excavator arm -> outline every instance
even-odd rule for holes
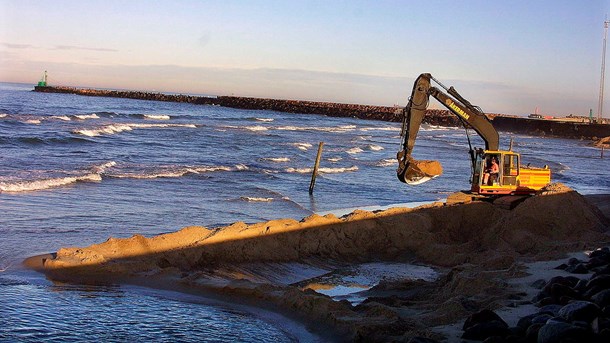
[[[402,149],[397,153],[398,164],[397,175],[400,181],[410,184],[420,184],[442,174],[442,168],[439,162],[431,160],[419,161],[412,158],[411,154],[413,150],[418,132],[429,103],[430,95],[436,99],[463,122],[474,129],[484,140],[486,150],[499,150],[499,136],[491,122],[479,108],[474,106],[460,95],[453,87],[447,88],[428,73],[423,73],[416,79],[409,102],[403,111],[403,123],[401,135],[402,139]],[[431,79],[445,90],[448,94],[431,85]],[[471,159],[475,158],[471,153]]]

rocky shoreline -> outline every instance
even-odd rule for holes
[[[315,114],[339,117],[350,117],[362,119],[396,122],[402,122],[402,107],[392,106],[377,106],[324,102],[273,99],[231,96],[199,96],[176,94],[168,94],[147,92],[91,89],[56,86],[36,86],[33,91],[45,93],[60,93],[90,96],[110,97],[210,105],[242,109],[263,110],[270,110],[291,113]],[[487,113],[497,130],[523,134],[580,139],[595,139],[610,136],[610,124],[594,124],[533,119],[499,114]],[[430,125],[452,127],[457,127],[462,125],[457,116],[451,114],[448,110],[428,109],[423,122]]]
[[[527,274],[525,265],[530,262],[559,258],[566,253],[591,249],[608,240],[609,221],[599,209],[573,190],[559,184],[552,184],[540,194],[529,198],[511,210],[485,202],[452,205],[436,203],[414,208],[396,208],[375,212],[357,210],[343,217],[313,215],[301,220],[281,219],[255,224],[237,223],[219,228],[188,227],[176,232],[147,238],[139,235],[123,239],[110,238],[106,242],[83,248],[62,248],[52,255],[28,259],[27,265],[46,274],[51,280],[84,283],[131,283],[203,294],[215,294],[220,298],[275,310],[307,323],[314,332],[325,333],[329,341],[398,342],[430,342],[452,339],[433,328],[462,322],[469,316],[485,310],[496,310],[515,302],[526,303],[530,302],[519,289],[510,285],[510,280]],[[375,285],[358,293],[363,301],[353,302],[316,292],[319,276],[338,276],[348,267],[372,262],[389,262],[405,266],[412,264],[431,266],[439,276],[432,280],[405,277],[393,278],[380,277]],[[349,275],[351,281],[357,280],[359,275]],[[601,202],[607,202],[610,197],[605,195]]]

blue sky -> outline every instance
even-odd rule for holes
[[[596,113],[599,91],[604,20],[610,8],[610,0],[554,1],[284,1],[18,1],[0,0],[0,81],[35,83],[47,69],[51,84],[223,95],[234,95],[383,105],[406,104],[414,80],[420,73],[429,72],[445,84],[454,86],[469,100],[491,113],[528,114],[539,108],[540,113],[561,115]],[[610,102],[606,100],[604,113],[610,113]]]

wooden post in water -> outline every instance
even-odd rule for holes
[[[601,149],[601,157],[599,158],[603,159],[604,155],[604,146],[602,146]]]
[[[313,194],[316,178],[319,166],[321,155],[322,150],[324,143],[325,142],[320,142],[314,167],[312,174],[312,176],[309,189],[309,195]]]

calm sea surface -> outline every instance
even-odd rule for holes
[[[137,233],[148,236],[176,230],[191,225],[214,227],[238,221],[253,222],[286,217],[299,219],[313,213],[349,208],[444,199],[452,191],[468,188],[469,176],[468,146],[464,129],[423,127],[413,155],[420,159],[440,159],[446,174],[423,185],[413,188],[400,183],[395,176],[395,154],[400,145],[399,124],[267,111],[238,110],[220,107],[32,92],[32,85],[0,83],[0,341],[58,342],[63,341],[291,341],[302,339],[289,325],[277,325],[270,316],[178,294],[131,287],[87,287],[51,283],[42,276],[19,266],[25,257],[55,251],[64,246],[84,246],[105,241],[109,237],[128,237]],[[562,182],[585,194],[610,193],[610,159],[599,160],[600,152],[583,141],[512,135],[525,163],[551,166],[554,180]],[[307,193],[318,142],[325,142],[319,175],[313,197]],[[503,134],[502,145],[506,149],[510,135]],[[483,141],[473,136],[474,145],[481,147]]]

